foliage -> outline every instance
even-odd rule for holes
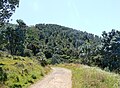
[[[120,32],[116,30],[113,29],[111,32],[107,33],[104,31],[102,35],[103,37],[102,41],[101,50],[100,51],[103,59],[101,60],[102,66],[102,68],[104,68],[108,67],[110,71],[113,71],[120,72]]]
[[[7,76],[5,72],[3,70],[1,66],[0,69],[0,79],[1,83],[5,83],[3,82],[7,80]],[[0,64],[3,65],[5,64]]]
[[[5,22],[8,21],[8,20],[12,15],[15,11],[16,7],[20,6],[19,5],[19,0],[0,0],[0,25]]]
[[[37,30],[33,27],[29,27],[26,32],[26,38],[27,36],[26,41],[26,45],[27,49],[31,50],[34,55],[37,55],[35,54],[39,53],[40,45],[39,41],[40,43],[39,38],[39,31]]]
[[[119,57],[120,46],[120,42],[119,44],[120,38],[120,32],[118,31],[113,30],[110,32],[109,33],[103,32],[102,37],[85,32],[84,32],[70,28],[54,24],[36,24],[35,26],[31,26],[27,27],[25,23],[21,20],[17,20],[18,24],[19,25],[10,24],[3,28],[1,32],[0,30],[0,40],[1,38],[0,45],[0,50],[4,51],[9,52],[13,55],[27,56],[31,57],[32,56],[38,57],[37,58],[43,66],[44,66],[51,63],[53,64],[60,63],[80,63],[85,64],[91,66],[96,66],[94,65],[104,68],[109,68],[110,71],[114,71],[118,73],[120,72],[120,61]]]
[[[37,42],[37,44],[39,47],[39,51],[44,53],[47,59],[53,58],[52,59],[53,61],[57,63],[66,62],[70,62],[71,58],[74,59],[78,59],[78,62],[80,58],[86,59],[87,60],[89,55],[89,57],[93,56],[93,55],[98,44],[100,44],[101,40],[98,36],[85,32],[80,31],[70,28],[54,24],[36,24],[35,27],[33,26],[28,29],[30,30],[27,30],[27,35],[28,35],[32,36],[27,39],[31,39]],[[90,47],[88,48],[92,50],[89,52],[87,51],[86,53],[85,49],[83,50],[84,47]],[[59,60],[55,59],[56,55],[60,58]],[[82,56],[82,54],[85,54],[84,58]],[[63,56],[66,56],[70,58],[65,59],[67,58]],[[30,42],[29,44],[33,43],[34,42]],[[32,30],[32,34],[31,32]],[[86,50],[88,50],[87,48]],[[53,59],[54,57],[54,61]],[[91,59],[90,57],[89,59]],[[88,64],[87,62],[86,64]]]
[[[11,26],[8,26],[7,29],[1,32],[1,36],[2,42],[1,40],[1,45],[4,45],[0,48],[5,48],[6,46],[6,50],[7,48],[9,52],[13,55],[19,55],[23,56],[24,52],[24,48],[25,48],[24,44],[25,40],[25,32],[26,32],[25,28],[26,24],[20,20],[17,20],[18,24],[19,24],[15,29]]]
[[[48,65],[47,60],[45,57],[45,56],[43,52],[39,52],[36,57],[37,57],[37,59],[41,65],[42,66],[46,67],[44,66]]]
[[[24,56],[32,57],[33,55],[32,50],[28,49],[25,49],[24,52]]]
[[[61,61],[60,56],[58,54],[54,54],[52,57],[52,62],[50,63],[55,64],[59,64]]]

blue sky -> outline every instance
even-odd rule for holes
[[[16,11],[11,18],[13,19],[12,23],[15,23],[16,19],[21,19],[28,25],[34,25],[39,23],[43,23],[58,24],[60,25],[69,27],[83,31],[87,31],[87,32],[99,35],[101,35],[102,31],[111,31],[111,29],[115,29],[120,30],[120,0],[20,0],[20,7],[16,9]]]

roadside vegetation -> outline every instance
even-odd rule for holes
[[[38,80],[39,80],[50,71],[50,68],[48,67],[42,67],[38,62],[38,61],[32,58],[25,57],[15,56],[8,55],[7,57],[3,57],[1,58],[0,56],[0,88],[26,88],[30,85],[37,81]]]
[[[67,68],[71,70],[72,70],[72,88],[120,88],[120,75],[117,74],[104,71],[99,68],[95,67],[91,67],[83,65],[75,64],[62,64],[58,65],[58,66]]]

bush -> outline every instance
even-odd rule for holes
[[[22,88],[21,84],[15,84],[11,86],[9,87],[11,88]]]
[[[34,82],[32,80],[28,80],[28,82],[33,84]]]
[[[2,51],[0,51],[0,57],[7,57],[5,56],[9,55],[9,53]]]
[[[47,57],[47,59],[52,57],[52,55],[51,51],[47,50],[44,52],[46,59]]]
[[[31,77],[34,79],[38,78],[33,74]]]
[[[58,54],[54,54],[52,57],[52,59],[51,63],[53,64],[57,64],[61,63],[61,59],[59,55]]]
[[[0,53],[0,57],[4,57],[4,54],[1,50]]]
[[[5,57],[12,58],[12,55],[8,55]]]
[[[41,65],[42,66],[44,66],[44,68],[47,64],[47,62],[46,58],[43,58],[39,56],[37,56],[37,59]]]
[[[24,60],[24,58],[20,56],[13,56],[13,60]]]
[[[42,52],[40,52],[36,54],[37,58],[37,59],[42,66],[46,66],[48,64],[47,61],[47,60],[44,53]]]
[[[7,75],[3,70],[1,66],[0,68],[0,82],[4,82],[3,83],[7,80]]]
[[[45,60],[47,61],[45,62],[49,65],[52,64],[52,59],[50,58]]]
[[[25,49],[24,52],[24,56],[28,56],[29,57],[33,56],[32,50],[28,49]]]

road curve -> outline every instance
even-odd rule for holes
[[[49,75],[45,76],[45,78],[43,80],[39,81],[35,84],[32,85],[28,88],[72,88],[72,83],[71,79],[72,75],[71,71],[67,69],[58,67],[54,67],[52,68],[53,70]]]

